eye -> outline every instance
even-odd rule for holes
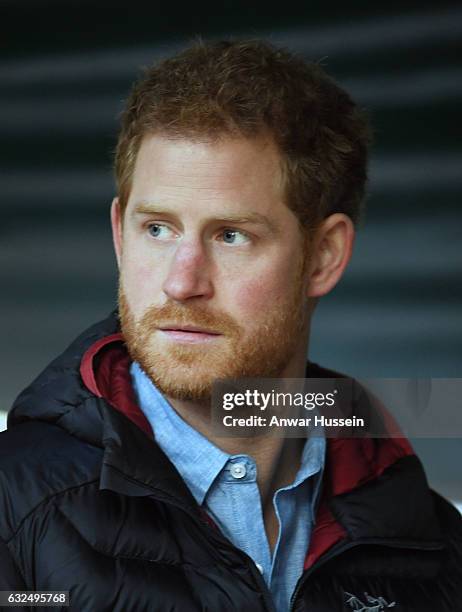
[[[235,245],[239,245],[247,243],[249,239],[248,235],[243,232],[237,230],[229,229],[224,229],[221,234],[223,242],[227,244]]]
[[[150,235],[154,238],[163,239],[168,239],[174,236],[174,232],[167,226],[162,224],[156,223],[152,223],[148,225],[148,231]]]

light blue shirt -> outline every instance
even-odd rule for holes
[[[245,454],[229,455],[184,421],[135,362],[130,368],[134,389],[141,408],[151,425],[156,441],[178,470],[199,505],[203,507],[230,541],[253,559],[271,591],[278,612],[287,612],[290,607],[290,598],[301,575],[314,521],[316,505],[319,497],[324,466],[326,442],[324,436],[307,438],[302,455],[301,464],[292,484],[277,490],[273,497],[273,504],[279,523],[279,535],[272,555],[265,531],[260,494],[256,480],[257,474],[256,463],[252,457]]]

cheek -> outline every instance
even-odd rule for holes
[[[125,295],[131,310],[137,320],[144,313],[148,307],[159,301],[159,290],[160,276],[154,267],[141,258],[133,257],[127,257],[122,260],[121,273],[121,281]]]
[[[254,320],[261,319],[267,314],[269,310],[273,310],[277,305],[284,301],[288,291],[287,282],[287,275],[279,275],[273,270],[268,273],[261,273],[252,277],[240,281],[234,292],[234,299],[229,301],[230,305],[234,302],[236,311],[239,313],[245,323],[250,323]]]
[[[233,288],[232,293],[228,293],[227,302],[245,326],[252,325],[253,321],[260,321],[272,313],[285,310],[296,301],[296,295],[299,289],[300,265],[300,251],[294,241],[294,246],[283,251],[274,252],[256,265],[241,266],[239,270],[232,272],[232,278],[228,278],[228,286]]]

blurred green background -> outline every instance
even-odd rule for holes
[[[357,377],[462,377],[462,142],[460,129],[462,92],[462,7],[459,3],[407,2],[395,7],[388,2],[264,4],[246,2],[186,3],[51,2],[18,0],[0,2],[2,50],[0,60],[0,188],[2,212],[1,234],[1,366],[0,410],[7,411],[18,392],[86,326],[105,316],[115,305],[117,277],[109,226],[109,206],[114,193],[111,165],[117,130],[117,117],[129,88],[142,66],[184,47],[192,38],[261,37],[289,48],[312,60],[319,61],[369,112],[375,131],[366,216],[356,242],[352,264],[339,286],[321,302],[315,317],[310,359]],[[430,481],[442,493],[462,502],[462,438],[447,440],[417,440],[413,443],[424,461]]]

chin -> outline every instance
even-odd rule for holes
[[[159,390],[165,395],[173,399],[185,401],[193,401],[197,402],[210,400],[212,392],[212,387],[214,380],[209,377],[205,378],[199,377],[195,374],[185,372],[185,368],[180,368],[176,371],[173,367],[168,376],[159,376],[159,372],[153,373],[152,379]],[[172,374],[178,374],[173,377]]]
[[[159,390],[165,395],[173,399],[188,401],[205,401],[211,398],[213,382],[219,378],[223,378],[223,369],[217,366],[217,359],[208,354],[204,354],[204,350],[199,347],[194,346],[180,349],[176,348],[173,355],[171,351],[157,351],[150,353],[148,358],[140,355],[138,360],[141,366]]]

